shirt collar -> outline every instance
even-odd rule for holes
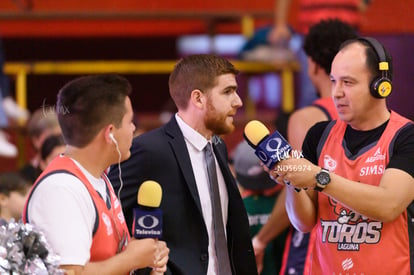
[[[181,130],[186,141],[199,151],[202,151],[209,141],[203,136],[191,127],[185,122],[181,119],[177,112],[175,115],[175,117],[179,127]]]

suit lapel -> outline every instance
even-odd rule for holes
[[[201,205],[197,187],[188,151],[184,139],[184,137],[174,117],[166,124],[165,128],[167,135],[171,137],[169,142],[174,153],[176,159],[184,178],[186,184],[197,207],[202,216],[202,212]]]

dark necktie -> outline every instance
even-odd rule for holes
[[[221,204],[218,184],[216,168],[214,155],[212,151],[212,145],[208,142],[204,149],[210,186],[210,194],[212,206],[213,226],[214,233],[215,239],[215,249],[217,258],[218,270],[218,275],[232,275],[228,253],[227,243],[224,230],[223,220],[221,208]]]

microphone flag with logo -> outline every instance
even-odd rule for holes
[[[138,191],[137,200],[138,207],[134,208],[133,232],[134,238],[138,239],[149,238],[156,238],[158,239],[162,237],[162,212],[159,207],[161,202],[162,194],[162,188],[156,181],[148,180],[142,183]]]
[[[270,135],[270,132],[264,124],[257,120],[252,120],[245,125],[244,132],[244,137],[247,142],[251,147],[255,149],[255,153],[262,162],[270,169],[274,167],[281,160],[289,158],[290,151],[293,150],[291,146],[283,136],[277,131],[276,131]]]

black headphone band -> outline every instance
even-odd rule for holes
[[[382,45],[375,39],[371,37],[361,37],[357,39],[361,41],[365,41],[375,52],[379,59],[379,63],[383,62],[387,62],[388,63],[385,51]]]

